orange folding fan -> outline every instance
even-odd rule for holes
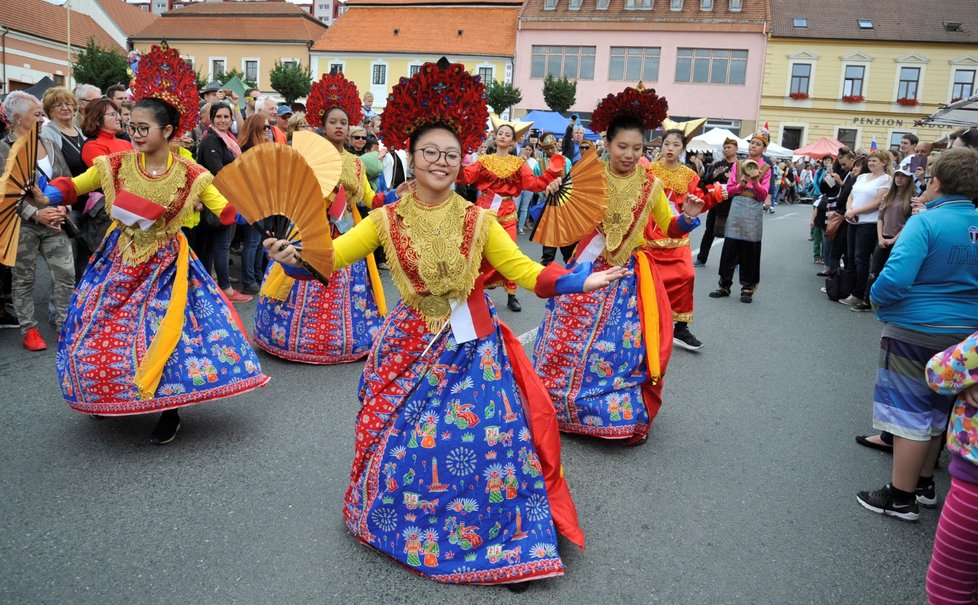
[[[12,144],[0,182],[0,191],[3,197],[0,201],[0,263],[11,267],[15,266],[21,221],[20,212],[24,199],[31,191],[35,184],[38,142],[40,123],[28,135],[20,137]]]
[[[573,167],[569,175],[564,178],[558,190],[547,198],[544,209],[530,239],[545,246],[566,246],[575,243],[593,231],[603,218],[608,205],[607,183],[603,165],[595,149],[591,147]]]
[[[263,219],[282,216],[293,225],[287,234],[283,226],[270,230],[275,237],[283,238],[287,235],[301,252],[299,259],[302,265],[322,282],[332,273],[334,257],[330,229],[320,182],[313,170],[300,153],[288,146],[270,142],[253,147],[219,172],[213,183],[246,220],[254,225]]]

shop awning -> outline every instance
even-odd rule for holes
[[[950,104],[940,109],[930,116],[918,122],[920,124],[928,124],[967,127],[978,126],[978,93],[968,98]]]

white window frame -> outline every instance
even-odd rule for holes
[[[743,4],[742,0],[729,0],[729,12],[742,12]]]
[[[714,10],[715,0],[700,0],[700,11],[708,12],[712,12]]]
[[[557,5],[559,0],[544,0],[544,10],[550,10],[548,11],[556,10]]]
[[[583,1],[584,0],[569,0],[568,6],[568,10],[575,11],[580,11]]]
[[[390,67],[388,62],[384,61],[373,61],[370,66],[370,86],[372,87],[387,86],[390,79]],[[374,83],[374,71],[376,66],[384,66],[384,83]]]
[[[219,80],[214,73],[214,61],[222,61],[224,66],[224,74],[221,76],[226,75],[229,68],[227,58],[226,56],[208,56],[209,81]]]
[[[190,66],[196,71],[196,67],[195,58],[194,56],[181,55],[181,59],[182,59],[187,62],[189,62]]]
[[[328,60],[327,63],[327,69],[325,73],[331,73],[333,65],[340,65],[340,72],[345,74],[346,62],[341,60]]]
[[[243,57],[241,61],[241,65],[240,70],[247,80],[247,71],[246,66],[247,62],[251,61],[255,61],[257,64],[255,83],[257,88],[261,88],[260,84],[261,72],[261,61],[259,57]]]
[[[841,129],[851,130],[855,130],[857,132],[855,142],[853,147],[850,148],[854,150],[859,148],[863,131],[863,127],[850,124],[852,125],[839,125],[835,126],[834,137],[836,140],[840,140],[838,136]]]
[[[869,88],[868,84],[871,74],[871,64],[874,58],[859,51],[856,51],[840,58],[842,62],[840,75],[838,93],[839,103],[843,103],[841,98],[845,96],[845,91],[846,70],[848,66],[864,66],[861,96],[864,98],[864,102],[868,100],[867,95]]]
[[[796,64],[801,64],[808,65],[810,69],[808,88],[806,92],[811,99],[814,84],[816,65],[816,60],[810,58],[800,59],[789,59],[789,66],[785,92],[785,96],[790,98],[793,75],[793,69]]]
[[[596,0],[596,10],[604,11],[608,10],[609,5],[611,0]]]
[[[654,4],[654,0],[626,0],[624,10],[652,10]],[[599,10],[607,10],[608,0],[605,0],[603,8],[600,5],[601,0],[599,0]]]
[[[952,98],[954,86],[956,71],[970,71],[974,70],[976,73],[975,81],[973,83],[973,88],[972,93],[975,92],[974,87],[978,87],[978,56],[974,55],[967,55],[950,62],[950,72],[946,98],[949,102]]]
[[[881,149],[892,150],[891,143],[895,134],[900,134],[902,139],[904,135],[908,134],[912,134],[917,135],[916,131],[912,129],[889,129],[887,139],[885,142],[887,147],[880,147]],[[899,148],[899,140],[896,147]],[[879,145],[880,141],[877,141],[878,146]]]
[[[669,10],[673,12],[681,12],[683,9],[683,0],[670,0]]]
[[[412,68],[417,68],[417,71],[420,71],[420,69],[424,64],[420,62],[412,62],[408,64],[407,77],[412,77]]]
[[[494,81],[495,75],[496,70],[494,65],[490,63],[481,63],[476,66],[474,71],[476,75],[481,75],[481,70],[486,69],[490,70],[490,79],[482,79],[483,84],[487,85]]]
[[[914,68],[919,68],[920,72],[917,84],[917,94],[916,98],[919,102],[923,102],[922,98],[925,92],[925,80],[926,66],[929,62],[929,59],[917,53],[910,53],[901,57],[895,58],[896,70],[893,92],[893,102],[895,103],[899,96],[900,73],[903,67]]]
[[[654,46],[643,47],[627,46],[613,46],[608,49],[609,53],[608,58],[608,80],[618,82],[627,82],[634,81],[627,78],[627,70],[628,66],[629,50],[642,50],[640,75],[637,81],[642,81],[643,83],[658,82],[661,76],[662,60],[662,48]],[[613,49],[617,49],[620,48],[626,53],[622,56],[622,78],[613,78],[611,65]],[[649,58],[649,51],[658,51],[658,56],[654,58],[658,60],[657,75],[656,79],[649,79],[645,78],[646,62]]]
[[[283,65],[290,62],[294,63],[298,66],[302,66],[300,59],[297,57],[279,57],[279,63]]]

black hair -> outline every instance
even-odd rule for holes
[[[181,115],[177,108],[165,101],[151,97],[140,100],[133,109],[145,109],[151,112],[154,121],[158,123],[161,129],[165,129],[169,124],[173,128],[167,140],[171,140],[179,126]]]
[[[663,133],[662,137],[663,143],[667,137],[671,135],[677,135],[685,150],[687,143],[686,136],[684,131],[679,129],[668,129]]]
[[[211,104],[209,110],[209,117],[211,124],[215,120],[215,116],[220,109],[227,109],[231,114],[233,119],[233,112],[230,104],[224,101],[218,101]]]
[[[324,126],[327,121],[328,117],[334,110],[342,112],[349,120],[349,115],[341,107],[335,106],[326,109],[322,115],[322,122]],[[351,128],[354,125],[350,124]]]
[[[621,132],[634,130],[642,134],[644,142],[645,129],[641,121],[637,118],[628,115],[616,117],[613,119],[607,130],[606,137],[609,143]]]
[[[902,139],[908,140],[912,145],[915,145],[920,141],[916,134],[910,133],[903,133]]]
[[[457,134],[447,125],[439,122],[423,125],[414,131],[409,138],[409,149],[413,151],[416,149],[418,140],[424,135],[432,131],[441,129],[450,132],[461,147],[461,142]]]
[[[959,131],[956,134],[956,139],[961,139],[965,146],[974,149],[978,149],[978,128],[970,128],[965,130]]]
[[[498,128],[497,126],[496,132],[498,133],[499,129],[505,127],[510,129],[514,139],[516,138],[515,128],[509,124],[501,124]]]

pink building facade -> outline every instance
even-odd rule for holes
[[[707,128],[720,125],[744,136],[757,126],[764,71],[767,39],[765,20],[748,10],[747,2],[739,12],[720,12],[719,2],[712,3],[710,13],[698,11],[705,3],[687,1],[683,13],[668,9],[671,3],[660,0],[648,3],[646,11],[626,10],[628,0],[599,1],[589,10],[583,4],[596,0],[529,0],[524,9],[517,37],[514,79],[524,98],[514,109],[517,116],[535,109],[548,110],[543,97],[544,78],[548,72],[577,81],[576,104],[570,109],[586,118],[604,96],[641,82],[668,99],[672,119],[708,118]]]

